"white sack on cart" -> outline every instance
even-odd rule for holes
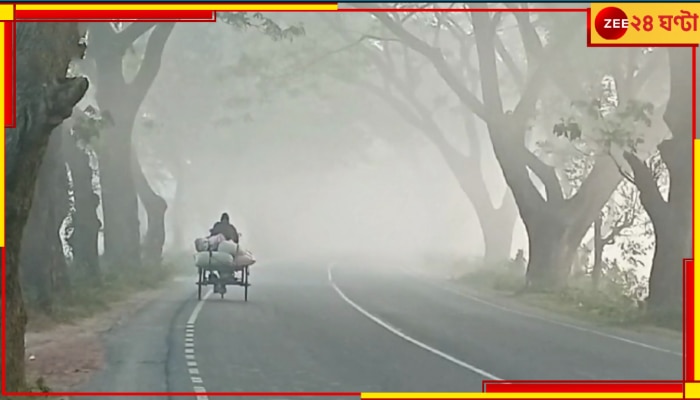
[[[209,243],[207,238],[199,238],[194,241],[196,251],[199,252],[207,251],[209,248]]]
[[[222,242],[218,244],[218,251],[227,253],[231,255],[235,258],[239,253],[240,249],[240,245],[232,241],[222,241]]]
[[[250,251],[244,250],[240,250],[238,254],[234,258],[234,263],[236,267],[243,267],[250,266],[256,263],[256,259]]]
[[[234,257],[228,253],[216,251],[212,252],[205,251],[207,252],[198,252],[195,256],[195,263],[196,267],[209,269],[230,268],[235,266],[234,261]]]

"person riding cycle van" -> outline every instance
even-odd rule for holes
[[[239,243],[239,236],[238,232],[234,226],[230,222],[229,216],[226,212],[221,215],[220,221],[216,222],[210,230],[210,237],[215,236],[220,234],[224,236],[225,239],[232,241],[237,244]]]

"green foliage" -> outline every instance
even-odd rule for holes
[[[593,289],[590,276],[582,276],[570,279],[569,284],[566,288],[554,291],[532,293],[524,291],[524,276],[522,271],[517,271],[509,267],[511,262],[505,262],[499,265],[484,266],[465,275],[459,279],[460,283],[482,290],[493,290],[517,296],[518,302],[570,316],[601,323],[616,324],[631,324],[643,321],[643,310],[639,297],[645,293],[640,288],[645,287],[644,282],[628,271],[617,268],[611,268],[603,278],[599,290]]]
[[[275,40],[285,40],[292,41],[294,38],[305,35],[305,30],[303,24],[292,25],[285,28],[281,28],[278,23],[259,12],[252,13],[246,12],[219,12],[217,15],[217,20],[235,27],[239,29],[255,29]]]
[[[583,138],[588,145],[593,144],[599,152],[610,153],[612,146],[628,151],[636,152],[639,145],[644,144],[646,131],[652,127],[654,115],[654,105],[650,102],[631,100],[621,107],[611,106],[610,102],[604,99],[597,98],[590,100],[579,100],[571,102],[573,115],[566,118],[561,118],[559,122],[554,125],[552,131],[553,135],[557,137],[564,137],[573,142],[581,142]]]
[[[79,113],[75,116],[74,121],[73,132],[77,140],[82,143],[89,143],[100,136],[100,131],[105,128],[114,125],[114,121],[108,111],[101,112],[93,107],[89,106],[81,113]]]
[[[544,307],[557,311],[575,315],[598,322],[614,324],[627,324],[641,322],[643,311],[638,300],[623,294],[620,287],[611,283],[601,290],[595,290],[590,287],[590,279],[584,278],[579,281],[571,283],[567,289],[556,292],[551,298],[552,304]],[[547,304],[549,299],[543,298],[543,303]]]
[[[28,303],[29,325],[29,330],[39,330],[50,326],[56,323],[64,323],[86,318],[109,309],[110,305],[122,300],[132,294],[145,290],[157,288],[171,280],[173,268],[169,265],[165,264],[159,266],[149,266],[137,271],[130,268],[115,268],[105,271],[103,283],[97,286],[92,283],[91,277],[81,277],[76,271],[72,271],[71,283],[73,291],[57,299],[53,307],[53,312],[51,316],[42,314],[32,303]]]
[[[623,182],[603,209],[603,218],[609,222],[610,232],[603,238],[607,240],[606,245],[617,245],[620,255],[619,259],[605,259],[605,263],[609,265],[618,265],[618,262],[624,262],[628,267],[627,269],[637,269],[645,265],[644,259],[653,249],[653,231],[651,222],[641,203],[639,190],[631,183],[627,181]]]
[[[46,383],[44,377],[39,377],[35,379],[34,384],[27,384],[23,391],[25,392],[38,393],[50,393],[51,389]],[[33,397],[48,398],[48,396],[31,396]]]

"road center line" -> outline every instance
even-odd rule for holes
[[[185,357],[187,361],[188,371],[191,380],[193,384],[193,390],[197,393],[203,393],[196,396],[196,400],[210,400],[206,394],[206,389],[203,384],[203,381],[195,360],[194,337],[196,321],[206,300],[212,295],[213,291],[211,290],[198,301],[186,323],[185,332]]]
[[[213,291],[210,290],[209,292],[205,294],[201,300],[199,301],[193,310],[187,322],[187,325],[191,326],[193,330],[194,325],[203,306],[206,300],[212,295]]]
[[[488,372],[434,348],[418,340],[403,333],[399,330],[370,313],[346,296],[333,280],[332,273],[333,264],[328,267],[328,279],[330,284],[342,299],[357,311],[378,325],[404,340],[452,363],[491,380],[502,380],[502,379]]]

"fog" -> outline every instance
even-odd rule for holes
[[[226,42],[239,42],[254,33],[241,34],[222,24],[177,24],[163,54],[161,70],[146,98],[137,119],[134,134],[149,182],[168,201],[166,245],[169,251],[186,251],[196,237],[203,236],[223,212],[229,212],[234,225],[244,234],[243,242],[262,260],[317,259],[331,260],[344,257],[365,257],[384,260],[422,260],[428,257],[469,258],[484,255],[484,241],[472,206],[434,146],[383,105],[357,90],[342,88],[323,102],[309,96],[291,99],[277,96],[265,104],[256,106],[253,119],[232,105],[232,98],[251,90],[244,81],[222,80],[220,73],[251,49],[223,51],[216,47],[236,49]],[[506,188],[493,158],[484,165],[497,202]],[[181,203],[175,201],[178,184],[167,164],[157,158],[172,158],[171,163],[183,169]],[[198,37],[216,42],[206,44],[213,54],[204,54],[207,49],[187,48]],[[176,244],[173,231],[178,223],[186,240]],[[277,14],[281,20],[298,18],[298,14]],[[82,103],[95,105],[93,92]],[[524,246],[520,236],[514,246]],[[145,221],[145,213],[141,207],[141,220]]]
[[[224,211],[230,214],[234,225],[244,234],[243,243],[262,260],[321,259],[325,261],[352,257],[421,263],[428,259],[456,260],[477,259],[485,255],[484,235],[472,203],[461,185],[469,185],[468,175],[482,177],[493,208],[500,207],[507,189],[490,143],[485,124],[478,119],[466,127],[457,97],[427,63],[419,61],[417,93],[427,104],[444,135],[442,140],[425,135],[379,96],[375,96],[356,82],[382,83],[360,64],[357,68],[344,53],[348,40],[328,39],[328,27],[315,13],[274,13],[275,22],[283,29],[304,22],[305,34],[296,40],[274,40],[253,29],[238,29],[226,24],[177,24],[166,45],[159,72],[138,113],[134,128],[134,142],[146,176],[154,190],[167,201],[166,226],[166,249],[171,252],[188,252],[195,237],[203,236]],[[537,148],[561,114],[544,114],[525,138],[530,148]],[[528,239],[520,219],[513,226],[503,226],[501,236],[513,238],[508,254],[527,249]],[[144,53],[146,40],[138,39],[124,63],[125,76],[133,75]],[[523,51],[513,24],[504,22],[501,33],[516,55]],[[345,18],[359,32],[367,22],[367,15],[357,14]],[[506,107],[515,107],[520,96],[508,87],[503,96]],[[455,151],[456,157],[471,157],[470,162],[458,167],[444,151]],[[80,105],[96,105],[94,87]],[[141,233],[147,230],[145,209],[140,204]],[[457,51],[457,44],[445,39],[444,49]],[[534,183],[543,194],[543,183],[531,172]],[[549,158],[553,166],[565,161]],[[645,275],[651,260],[647,254]],[[585,237],[590,248],[592,235]]]
[[[78,23],[24,25],[18,35],[18,129],[8,129],[8,198],[17,204],[8,215],[15,238],[8,254],[9,371],[23,371],[26,350],[29,369],[65,358],[36,354],[23,339],[28,315],[40,326],[44,315],[60,324],[105,309],[115,323],[85,322],[101,332],[82,341],[56,347],[100,351],[68,352],[103,362],[96,383],[101,391],[122,390],[125,381],[138,389],[179,391],[185,387],[205,396],[235,390],[465,391],[483,389],[483,380],[677,379],[681,374],[682,340],[644,325],[683,330],[683,269],[692,253],[691,49],[588,47],[585,12],[526,11],[523,4],[496,12],[448,12],[456,3],[419,13],[393,3],[391,12],[312,13],[219,12],[215,23],[87,23],[85,57],[69,65],[71,46],[62,46],[49,56],[64,60],[40,69],[47,56],[28,42],[40,33],[78,40]],[[86,87],[84,78],[64,79],[58,64],[65,63],[70,75],[87,76],[88,94],[74,107]],[[242,235],[240,247],[223,213]],[[15,376],[14,385],[23,389],[24,376]]]

